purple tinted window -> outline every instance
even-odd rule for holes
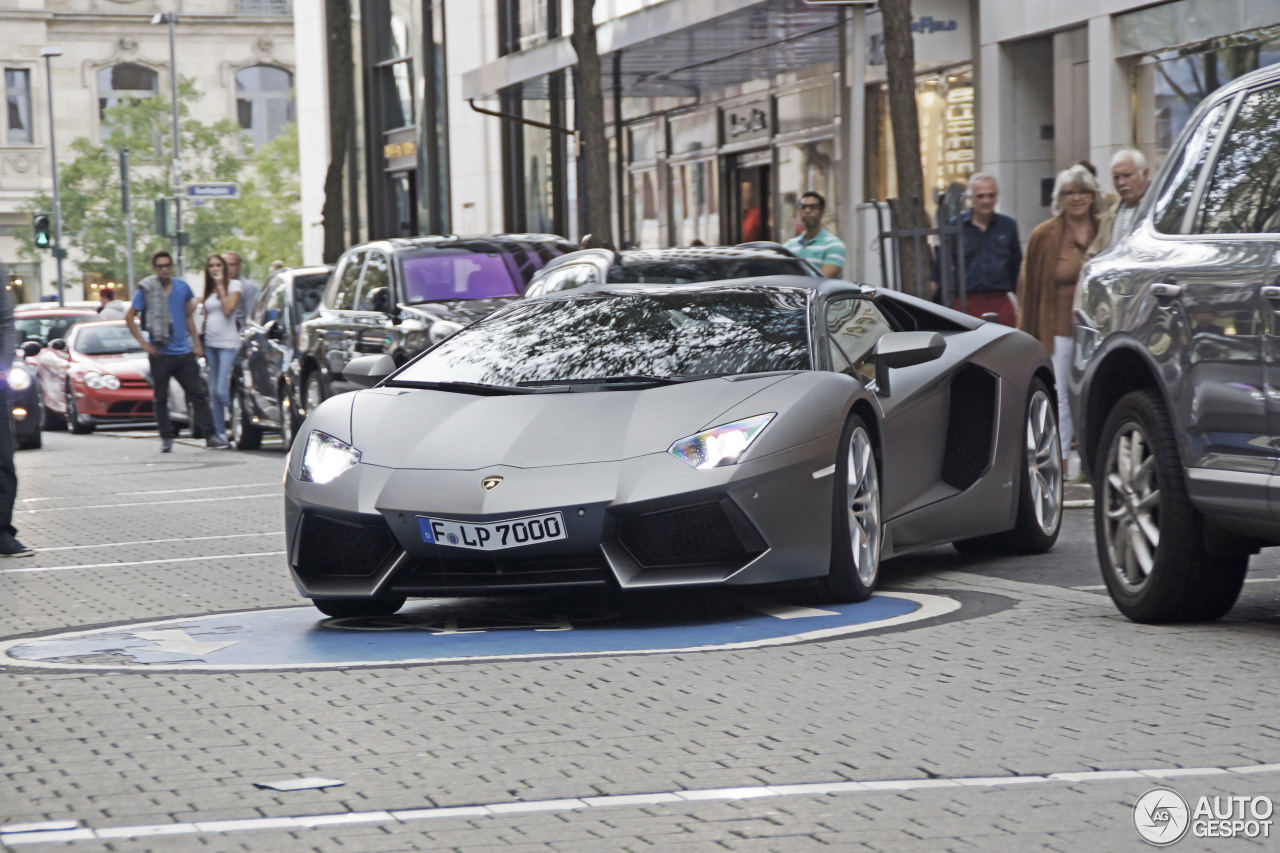
[[[496,254],[434,252],[416,257],[404,257],[402,261],[407,302],[414,303],[463,299],[478,299],[518,295],[518,291],[504,255]]]

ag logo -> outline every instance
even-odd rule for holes
[[[1190,825],[1190,811],[1186,800],[1173,789],[1160,787],[1151,789],[1138,798],[1134,806],[1134,826],[1141,838],[1149,844],[1162,847],[1172,845],[1184,837]]]
[[[504,478],[500,476],[491,476],[482,479],[481,486],[486,491],[491,491],[495,488],[502,482]]]

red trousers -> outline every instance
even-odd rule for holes
[[[961,309],[961,304],[958,296],[954,299],[952,307],[956,310],[961,310],[970,315],[979,318],[988,313],[993,313],[997,315],[997,321],[1002,324],[1013,327],[1017,326],[1017,316],[1013,301],[1008,292],[982,292],[966,294],[965,308]]]

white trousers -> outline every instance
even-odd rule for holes
[[[1070,445],[1075,435],[1068,400],[1067,385],[1073,349],[1073,338],[1069,336],[1055,336],[1052,358],[1059,400],[1059,428],[1062,457],[1067,458],[1070,452]]]

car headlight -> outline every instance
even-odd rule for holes
[[[717,426],[679,440],[672,444],[668,452],[696,469],[708,469],[737,463],[742,455],[760,433],[777,414],[768,413]]]
[[[301,480],[321,484],[328,483],[347,470],[359,464],[361,457],[360,451],[339,439],[314,429],[308,436],[304,449],[301,468]]]
[[[102,379],[102,387],[108,390],[116,390],[120,388],[121,384],[118,377],[112,374],[103,374]]]
[[[84,379],[86,385],[92,389],[99,389],[103,388],[103,375],[95,371],[90,371],[85,374]]]
[[[17,367],[12,367],[8,373],[7,378],[9,386],[13,391],[24,391],[31,387],[32,381],[29,373],[25,370]]]
[[[451,336],[464,327],[460,324],[452,321],[444,320],[439,320],[432,324],[428,330],[428,340],[431,346]]]

